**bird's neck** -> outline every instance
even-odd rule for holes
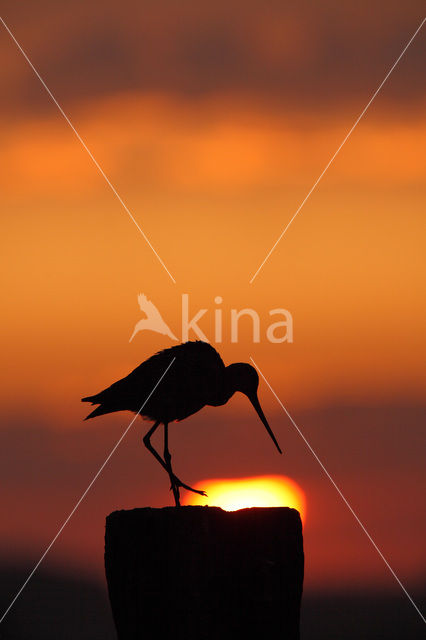
[[[230,384],[230,380],[225,377],[221,382],[220,386],[216,387],[214,394],[209,404],[213,406],[220,406],[226,404],[235,392],[232,384]]]

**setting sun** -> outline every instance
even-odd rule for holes
[[[240,509],[254,507],[281,507],[286,506],[298,510],[304,522],[306,515],[306,502],[304,494],[300,487],[290,478],[283,476],[260,476],[254,477],[231,479],[213,479],[203,480],[196,484],[194,488],[206,490],[207,497],[200,496],[195,494],[188,494],[185,499],[185,505],[202,505],[217,506],[227,511],[234,511]]]

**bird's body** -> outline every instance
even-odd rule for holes
[[[225,373],[225,365],[216,350],[207,343],[198,341],[175,346],[161,351],[142,363],[128,375],[97,394],[83,399],[99,405],[86,419],[107,413],[123,410],[129,410],[151,420],[163,423],[182,420],[197,412],[206,405],[218,406],[226,403],[230,396],[224,387]],[[152,395],[141,410],[143,404],[155,385],[172,361],[172,365],[161,383],[161,390]]]
[[[143,442],[169,474],[177,506],[179,502],[179,486],[193,491],[173,474],[171,466],[171,457],[168,451],[167,436],[169,422],[182,420],[197,412],[206,405],[217,406],[225,404],[237,390],[248,396],[280,452],[279,447],[262,411],[257,396],[258,377],[254,368],[247,364],[239,363],[226,367],[217,351],[206,342],[196,341],[181,344],[161,351],[143,362],[127,376],[99,393],[82,399],[82,401],[100,405],[86,417],[86,419],[122,410],[129,410],[140,415],[146,419],[154,421],[154,425],[145,437]],[[151,435],[161,423],[165,425],[165,449],[163,458],[154,450],[150,442]],[[153,389],[161,378],[161,382],[153,393]]]

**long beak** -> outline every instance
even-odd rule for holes
[[[249,400],[250,400],[258,415],[264,425],[266,429],[273,441],[280,454],[283,454],[274,435],[268,423],[261,407],[256,393],[252,396],[249,396]]]

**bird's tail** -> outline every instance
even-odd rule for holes
[[[104,405],[100,405],[95,409],[87,416],[83,419],[86,420],[102,415],[109,413],[111,413],[118,410]]]
[[[90,396],[85,397],[80,400],[83,402],[90,402],[93,404],[98,404],[97,400],[97,393],[96,395]]]
[[[118,409],[112,407],[101,403],[101,399],[99,397],[100,394],[95,394],[97,395],[85,397],[80,400],[83,402],[90,402],[93,404],[98,404],[100,405],[89,414],[84,420],[85,420],[109,413],[111,413],[118,410]]]

